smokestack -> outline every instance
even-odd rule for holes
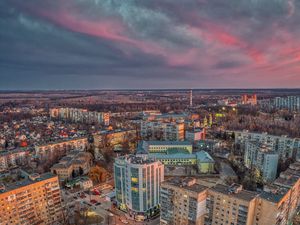
[[[191,89],[190,91],[190,107],[194,106],[193,105],[193,94]]]

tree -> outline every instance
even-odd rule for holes
[[[97,184],[101,182],[104,182],[108,174],[108,173],[104,168],[99,166],[94,166],[96,167],[92,167],[90,171],[88,177],[92,180],[94,184]]]
[[[76,173],[75,170],[72,170],[72,178],[75,178],[76,177]]]
[[[81,177],[84,173],[83,169],[81,168],[83,167],[79,167],[79,174]]]

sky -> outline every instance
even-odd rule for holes
[[[57,89],[110,89],[185,88],[296,88],[300,86],[300,0],[294,0],[42,0],[0,0],[0,90]]]

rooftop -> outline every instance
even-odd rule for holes
[[[170,185],[177,187],[179,187],[186,190],[199,193],[206,190],[207,188],[207,187],[196,183],[196,182],[195,178],[188,177],[184,178],[177,177],[173,177],[165,181],[164,183]]]
[[[31,179],[28,177],[25,178],[13,183],[4,184],[5,188],[0,190],[0,194],[3,193],[10,191],[26,186],[46,180],[57,176],[51,173],[45,173],[40,175],[34,175],[35,179]]]
[[[259,196],[260,197],[263,199],[270,201],[274,203],[276,203],[280,201],[284,195],[285,194],[277,193],[267,192],[263,191]]]
[[[187,141],[157,141],[153,140],[155,141],[144,141],[146,144],[151,145],[190,145],[192,146],[191,142]]]
[[[221,184],[217,184],[217,185],[211,188],[212,191],[218,192],[223,194],[232,196],[232,198],[234,198],[241,199],[246,201],[250,201],[255,198],[258,194],[256,192],[252,192],[241,189],[240,189],[236,191],[233,190],[234,187],[230,186],[223,185]]]
[[[146,164],[150,164],[155,162],[157,161],[153,158],[150,158],[146,155],[134,155],[130,154],[132,155],[127,155],[119,157],[115,159],[115,163],[123,163],[127,162],[133,164],[139,164],[141,165]]]

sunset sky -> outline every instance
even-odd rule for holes
[[[161,88],[247,88],[300,87],[300,1],[296,0],[0,0],[0,89],[76,89]]]

